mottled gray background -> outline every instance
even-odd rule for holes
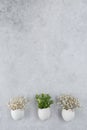
[[[0,130],[87,130],[87,0],[0,0]],[[76,111],[76,118],[71,122],[67,123],[63,121],[58,111],[58,107],[53,104],[52,111],[52,115],[50,119],[44,122],[43,122],[38,119],[36,107],[35,103],[33,102],[33,98],[36,93],[40,93],[43,92],[50,93],[55,100],[55,96],[59,95],[62,93],[70,93],[78,97],[81,102],[82,108]],[[10,97],[19,95],[30,96],[31,102],[27,108],[24,120],[17,121],[13,121],[11,118],[9,109],[7,107],[7,103]]]

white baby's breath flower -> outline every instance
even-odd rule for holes
[[[63,109],[73,109],[81,106],[80,105],[80,104],[78,99],[70,95],[63,95],[58,98],[58,102]]]
[[[23,97],[17,97],[10,99],[10,100],[8,104],[9,108],[13,110],[20,109],[24,109],[27,102],[27,101],[28,100]]]

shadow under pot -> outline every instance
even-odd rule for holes
[[[16,109],[18,110],[11,110],[11,115],[14,120],[19,120],[23,118],[24,116],[24,110],[20,109]]]
[[[45,120],[49,119],[50,115],[51,117],[51,112],[50,108],[46,108],[42,109],[38,108],[38,116],[41,120]]]
[[[62,109],[62,116],[65,121],[69,121],[73,120],[73,119],[75,116],[75,111],[71,109],[65,110],[67,109]]]

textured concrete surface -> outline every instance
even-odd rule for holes
[[[0,0],[0,130],[64,130],[87,130],[87,0]],[[76,118],[71,122],[67,123],[63,121],[58,110],[58,106],[52,106],[52,115],[50,119],[44,122],[39,120],[37,114],[36,105],[33,101],[33,97],[34,97],[36,93],[40,93],[43,92],[50,93],[55,100],[55,96],[59,95],[62,93],[70,93],[78,97],[81,102],[82,108],[76,111]],[[25,119],[18,121],[14,121],[11,119],[10,112],[7,107],[7,103],[10,97],[18,95],[22,95],[30,97],[31,101],[29,105],[26,110]]]

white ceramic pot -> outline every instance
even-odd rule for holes
[[[38,109],[38,115],[41,120],[45,120],[49,118],[51,114],[51,112],[50,108],[46,108],[44,109]]]
[[[23,118],[24,116],[24,110],[18,109],[16,110],[11,110],[11,115],[14,120],[19,120]]]
[[[67,110],[63,109],[62,112],[62,116],[65,121],[71,121],[75,116],[75,111],[70,109]]]

